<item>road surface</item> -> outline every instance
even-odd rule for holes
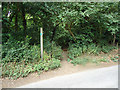
[[[69,75],[61,76],[53,78],[46,80],[41,81],[33,83],[19,87],[16,88],[118,88],[118,65],[116,65],[114,66],[102,68],[91,70],[86,71],[73,74]]]

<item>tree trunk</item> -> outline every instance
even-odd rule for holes
[[[74,39],[75,42],[76,40],[76,39],[74,35],[71,30],[71,24],[69,28],[68,24],[66,24],[65,29],[69,31],[69,32],[72,36]]]
[[[76,42],[76,39],[74,35],[71,30],[71,28],[69,29],[68,30]]]

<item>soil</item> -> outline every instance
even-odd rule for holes
[[[97,65],[94,63],[88,63],[85,65],[77,65],[75,66],[69,62],[67,62],[67,52],[65,49],[63,52],[63,60],[61,62],[61,67],[57,69],[46,71],[48,72],[42,72],[39,76],[37,72],[29,74],[28,76],[24,78],[20,78],[16,80],[10,80],[7,78],[2,78],[2,88],[12,88],[21,86],[27,84],[34,82],[37,82],[38,81],[47,79],[52,78],[57,76],[61,76],[74,73],[79,72],[80,72],[90,69],[95,69],[105,67],[114,66],[112,65],[117,65],[118,63],[119,62],[114,62],[110,61],[109,63],[105,62],[103,64],[103,62],[98,65]],[[118,51],[116,50],[111,51],[110,53],[106,54],[102,53],[98,56],[92,55],[87,55],[85,54],[80,57],[90,57],[91,59],[98,58],[106,57],[106,55],[109,59],[110,56],[114,56],[118,54]]]

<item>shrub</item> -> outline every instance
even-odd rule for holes
[[[60,60],[54,58],[53,57],[51,61],[49,61],[49,67],[50,69],[54,69],[60,67],[61,66],[60,61]]]
[[[82,48],[81,47],[77,48],[73,47],[74,48],[70,48],[68,52],[68,55],[70,59],[74,59],[76,57],[80,56],[82,53]]]
[[[52,41],[52,43],[51,44],[49,40],[46,40],[44,44],[44,48],[47,53],[53,57],[51,58],[62,59],[62,51],[61,47],[55,44],[56,43]]]
[[[62,59],[63,58],[62,55],[62,50],[60,46],[54,46],[52,49],[52,58],[58,59]]]
[[[94,44],[89,44],[91,45],[88,45],[87,53],[90,54],[94,54],[98,55],[100,51],[100,48]]]

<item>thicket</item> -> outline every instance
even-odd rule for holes
[[[15,78],[27,76],[29,73],[37,71],[41,71],[45,70],[46,71],[50,69],[54,69],[60,66],[60,61],[62,58],[62,49],[64,48],[68,48],[68,55],[70,59],[74,60],[73,63],[82,63],[81,59],[79,60],[78,56],[79,56],[84,53],[93,54],[94,54],[98,55],[101,51],[105,53],[107,53],[111,50],[116,48],[116,44],[118,47],[118,43],[120,43],[120,32],[118,28],[119,17],[118,13],[119,3],[117,2],[110,3],[108,2],[101,3],[93,2],[68,2],[70,3],[64,2],[66,3],[50,2],[33,2],[15,2],[7,3],[9,2],[3,3],[2,4],[2,58],[1,63],[3,68],[2,69],[2,76],[5,77],[11,77]],[[41,62],[40,55],[40,27],[43,27],[44,45],[44,60],[42,61]],[[87,61],[87,59],[84,60]]]

